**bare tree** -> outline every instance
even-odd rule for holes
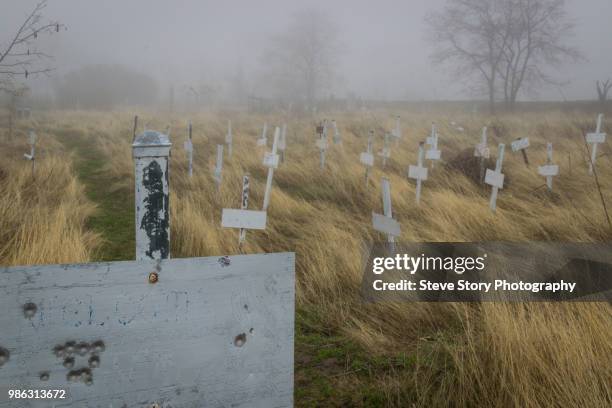
[[[42,22],[42,13],[47,5],[47,0],[42,0],[37,4],[14,34],[5,44],[0,44],[0,90],[16,95],[23,93],[24,85],[18,82],[18,78],[22,77],[26,80],[30,77],[49,73],[53,69],[46,64],[52,57],[36,48],[35,43],[40,35],[51,34],[66,28],[63,24],[56,21]]]
[[[336,73],[336,60],[339,49],[337,32],[332,20],[326,15],[317,10],[305,10],[295,15],[292,23],[282,35],[274,37],[271,46],[264,55],[264,61],[267,77],[286,99],[294,99],[296,96],[306,102],[310,110],[314,107],[320,92],[331,85]]]
[[[532,87],[544,83],[556,83],[544,70],[550,65],[557,66],[567,58],[576,59],[580,58],[579,52],[571,47],[564,44],[566,37],[572,33],[573,27],[566,17],[564,0],[448,0],[443,10],[429,14],[426,18],[429,28],[430,38],[436,48],[432,54],[432,62],[450,64],[455,70],[455,77],[479,90],[485,89],[489,100],[490,111],[494,113],[497,97],[501,94],[507,108],[513,107],[521,89],[528,82]]]
[[[496,86],[499,69],[510,33],[503,29],[508,26],[505,21],[507,17],[504,12],[502,0],[448,0],[443,10],[429,13],[426,17],[426,22],[429,27],[429,39],[436,47],[431,57],[434,64],[450,64],[454,69],[454,76],[463,80],[463,83],[480,92],[484,91],[488,97],[490,113],[495,112]]]
[[[602,108],[605,108],[607,102],[609,90],[612,89],[612,83],[609,79],[604,82],[605,81],[596,81],[597,92],[598,94],[598,99]]]
[[[567,60],[577,61],[582,58],[578,50],[566,44],[566,40],[573,32],[573,24],[568,18],[565,9],[565,0],[503,0],[507,12],[506,27],[502,29],[510,34],[509,40],[504,43],[502,62],[498,68],[503,84],[504,101],[506,108],[513,109],[520,91],[526,83],[532,89],[543,84],[556,84],[560,83],[545,72],[548,67],[557,67]]]

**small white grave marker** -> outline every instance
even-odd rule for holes
[[[325,165],[325,154],[328,147],[327,135],[326,120],[325,120],[322,125],[317,126],[317,133],[319,137],[316,141],[315,145],[319,149],[320,153],[320,168],[323,169]]]
[[[221,186],[222,178],[223,157],[223,153],[224,145],[217,145],[216,165],[214,171],[214,176],[213,176],[217,186],[217,190],[219,191]]]
[[[521,151],[526,166],[529,166],[529,163],[527,155],[526,150],[529,146],[530,145],[528,136],[524,138],[519,138],[515,140],[515,141],[511,143],[511,148],[513,152]]]
[[[423,166],[424,154],[424,144],[422,141],[419,145],[418,161],[417,166],[411,165],[409,167],[408,173],[408,177],[416,180],[417,185],[416,190],[416,204],[419,205],[421,192],[422,181],[427,180],[428,172],[428,168]]]
[[[188,130],[188,137],[185,141],[184,144],[184,148],[188,156],[188,171],[189,177],[192,177],[193,171],[193,155],[192,132],[192,125],[191,121],[189,121]]]
[[[382,165],[383,169],[386,165],[386,162],[389,157],[390,159],[391,151],[389,144],[389,134],[385,132],[383,144],[383,149],[377,154],[382,157]]]
[[[479,179],[481,184],[482,184],[484,180],[485,164],[485,159],[488,159],[490,156],[490,150],[488,146],[487,135],[487,127],[483,127],[482,132],[481,139],[480,143],[475,146],[474,156],[479,158],[480,175]]]
[[[499,144],[498,151],[498,159],[497,157],[495,172],[487,168],[485,178],[485,183],[490,185],[493,187],[492,192],[490,199],[490,207],[491,211],[496,212],[496,202],[498,190],[503,188],[504,176],[502,172],[502,168],[505,146],[504,144]]]
[[[365,171],[365,175],[366,187],[369,179],[369,173],[374,164],[374,156],[372,153],[372,142],[373,138],[374,130],[370,130],[369,132],[367,148],[366,152],[362,152],[360,155],[360,162],[366,167]]]
[[[538,173],[542,176],[546,177],[546,183],[549,191],[552,191],[552,187],[553,177],[559,175],[559,165],[552,165],[552,152],[553,150],[552,143],[547,143],[547,164],[542,166],[538,166]]]
[[[589,174],[593,174],[593,167],[595,164],[597,156],[597,148],[598,144],[604,143],[606,138],[606,133],[601,132],[603,118],[603,114],[599,114],[597,120],[597,125],[595,133],[587,133],[586,138],[587,143],[592,144],[591,151],[591,157],[589,165]]]
[[[341,142],[341,136],[337,126],[336,120],[332,120],[332,124],[334,132],[333,140],[334,144],[340,144]]]
[[[232,129],[232,125],[231,120],[228,120],[228,127],[226,137],[225,136],[225,141],[228,146],[228,157],[232,157],[232,144],[233,140]]]
[[[267,146],[267,122],[265,122],[263,128],[261,138],[257,140],[257,146]]]
[[[430,149],[427,150],[425,154],[425,159],[430,160],[431,162],[431,166],[433,169],[435,161],[440,160],[441,156],[441,152],[438,148],[438,134],[434,123],[432,123],[432,129],[430,137],[427,138],[427,143],[430,145]]]
[[[387,239],[390,244],[393,251],[394,251],[394,247],[395,237],[399,237],[401,233],[400,223],[393,219],[391,201],[390,184],[388,178],[382,178],[382,194],[384,215],[379,214],[372,212],[372,218],[373,228],[378,231],[387,234]]]
[[[279,139],[277,150],[278,148],[280,159],[280,163],[284,163],[284,156],[286,148],[286,146],[287,124],[285,122],[282,127],[281,134],[281,135]]]
[[[33,178],[35,174],[35,147],[37,139],[37,137],[36,133],[32,130],[30,130],[29,133],[28,138],[28,142],[30,146],[30,152],[29,154],[25,153],[24,156],[25,159],[31,161],[32,175]]]
[[[396,116],[396,120],[395,127],[392,132],[392,135],[395,139],[397,144],[402,135],[401,133],[400,120],[400,115]]]
[[[268,169],[268,173],[267,177],[265,193],[264,194],[263,211],[266,211],[269,205],[272,186],[272,182],[273,178],[274,170],[275,167],[269,166]],[[278,162],[277,148],[280,135],[280,130],[277,126],[275,129],[272,149],[271,156],[275,158],[276,162]]]
[[[266,211],[258,211],[248,210],[249,182],[249,176],[244,174],[243,179],[242,193],[241,200],[241,209],[228,209],[224,208],[222,211],[222,218],[221,223],[222,227],[231,228],[240,228],[239,239],[239,245],[242,245],[246,238],[246,229],[252,229],[265,230],[267,214]]]

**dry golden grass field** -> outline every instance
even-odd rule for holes
[[[394,216],[402,225],[401,241],[552,241],[591,242],[612,241],[612,235],[593,176],[589,176],[582,132],[595,127],[595,114],[550,112],[503,115],[496,117],[455,113],[430,114],[380,110],[375,112],[331,113],[325,116],[336,119],[344,142],[330,147],[324,171],[320,169],[313,119],[228,112],[192,114],[139,113],[141,125],[163,131],[169,123],[173,145],[170,172],[172,257],[207,256],[238,253],[238,231],[220,228],[221,208],[239,207],[242,174],[251,175],[250,209],[261,208],[267,171],[261,164],[265,148],[255,146],[265,120],[272,127],[288,122],[286,159],[275,173],[266,231],[248,231],[244,253],[291,251],[296,252],[296,286],[295,401],[297,406],[317,406],[608,407],[612,405],[612,308],[606,303],[459,304],[407,303],[364,304],[359,294],[366,246],[382,238],[371,226],[371,211],[382,212],[380,185],[382,176],[390,178]],[[133,113],[65,112],[41,112],[18,124],[10,141],[5,127],[0,134],[0,264],[7,265],[130,259],[134,257],[132,131]],[[530,136],[529,167],[507,147],[504,163],[507,184],[499,194],[496,215],[488,210],[490,189],[471,181],[468,163],[484,125],[489,127],[489,145],[494,156],[499,142],[508,144],[517,137]],[[407,165],[416,163],[418,142],[428,136],[432,120],[438,124],[442,158],[423,185],[420,207],[415,206],[415,182],[406,178]],[[358,154],[366,149],[368,129],[375,128],[374,151],[381,150],[383,131],[393,129],[395,113],[401,115],[403,136],[383,170],[378,158],[366,188],[363,169]],[[218,193],[212,178],[216,144],[223,143],[228,118],[232,120],[235,141],[232,158],[225,156],[221,189]],[[600,147],[596,168],[604,199],[612,208],[612,160],[609,142]],[[546,142],[554,143],[554,161],[561,167],[551,195],[535,169],[546,161]],[[36,175],[32,178],[30,164],[21,157],[28,149],[26,133],[32,127],[39,135]],[[194,176],[189,180],[183,143],[188,120],[193,120]],[[463,133],[450,126],[451,120],[464,128]]]

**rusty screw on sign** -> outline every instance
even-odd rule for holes
[[[0,347],[0,367],[2,367],[5,363],[9,361],[10,356],[10,352],[6,349],[2,347]]]
[[[154,284],[158,282],[159,277],[157,272],[151,272],[148,277],[148,279],[149,283]]]
[[[30,302],[25,304],[24,303],[23,309],[24,317],[30,319],[35,315],[37,311],[37,307],[36,304]]]

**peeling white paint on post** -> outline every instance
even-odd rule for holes
[[[135,166],[135,199],[136,209],[135,213],[136,237],[136,260],[155,259],[165,259],[170,257],[169,199],[168,172],[168,159],[171,147],[170,141],[167,135],[154,131],[146,131],[137,137],[132,146]]]
[[[341,142],[341,136],[337,126],[336,119],[332,120],[332,125],[334,132],[333,140],[334,144],[340,144]]]
[[[389,144],[389,134],[385,132],[383,142],[383,149],[377,154],[382,157],[382,165],[383,169],[386,165],[386,162],[389,157],[390,159],[391,151]]]
[[[547,143],[547,164],[543,166],[538,166],[538,173],[542,176],[546,177],[546,182],[548,190],[552,192],[552,187],[553,177],[559,175],[559,165],[552,165],[552,158],[553,148],[552,143]]]
[[[513,152],[521,151],[522,155],[522,156],[526,166],[529,166],[529,163],[527,155],[526,150],[529,146],[530,145],[528,136],[524,138],[519,138],[515,140],[515,141],[511,143],[511,148]]]
[[[267,122],[264,122],[261,138],[257,140],[257,146],[267,146]]]
[[[481,185],[484,181],[485,165],[485,159],[488,159],[490,156],[490,150],[488,146],[487,135],[487,128],[486,126],[482,128],[481,142],[475,146],[474,156],[479,158],[479,162],[480,174],[479,178]]]
[[[184,143],[184,148],[188,156],[188,174],[190,178],[192,177],[193,173],[193,154],[192,131],[192,123],[193,122],[189,121],[188,128],[188,137]]]
[[[228,157],[230,157],[231,159],[232,153],[232,146],[233,140],[232,129],[232,125],[231,120],[228,120],[228,126],[227,133],[225,139],[225,141],[228,147]]]
[[[29,131],[28,139],[28,143],[30,146],[30,152],[29,154],[25,153],[24,156],[25,159],[31,161],[32,178],[33,177],[35,176],[35,144],[36,146],[37,137],[36,133],[32,130]]]
[[[321,125],[317,127],[317,132],[319,137],[315,143],[320,152],[320,168],[323,169],[325,165],[325,153],[328,147],[327,132],[326,125],[326,121]]]
[[[606,138],[606,134],[601,131],[603,119],[603,114],[599,113],[597,120],[597,125],[595,133],[587,133],[586,138],[588,144],[591,144],[591,156],[589,164],[589,174],[593,174],[593,166],[595,166],[597,155],[597,147],[599,143],[604,143]]]
[[[217,191],[219,191],[221,186],[222,178],[223,159],[223,155],[224,145],[217,145],[216,163],[213,177],[216,183],[217,189]]]
[[[370,171],[374,164],[374,156],[372,152],[373,150],[372,146],[373,140],[374,130],[370,130],[369,133],[366,152],[362,152],[360,155],[360,161],[365,167],[365,177],[366,187],[368,184]]]
[[[372,212],[372,218],[373,228],[378,231],[387,234],[387,240],[393,252],[395,249],[395,237],[401,236],[401,231],[400,224],[395,220],[393,218],[391,200],[390,183],[387,178],[383,178],[381,186],[382,190],[383,211],[384,215],[379,214]]]
[[[423,166],[424,156],[424,143],[420,141],[419,146],[418,161],[417,166],[411,165],[409,167],[408,173],[408,177],[416,180],[416,204],[419,205],[420,201],[422,182],[423,181],[427,180],[428,175],[428,171],[427,167]]]
[[[293,403],[294,329],[295,282],[293,253],[279,253],[222,257],[196,258],[0,268],[0,351],[8,351],[8,356],[0,366],[0,384],[15,389],[66,389],[66,399],[7,401],[6,394],[0,396],[0,407],[89,407],[93,408],[126,407],[291,407]]]
[[[275,166],[269,166],[268,170],[265,193],[264,194],[263,211],[266,211],[269,205],[274,171]],[[277,148],[280,135],[280,129],[276,126],[275,130],[273,143],[271,155],[267,157],[272,157],[268,160],[276,161],[276,165],[278,165],[278,161]]]
[[[499,189],[503,189],[504,175],[501,171],[503,162],[505,146],[504,144],[499,144],[498,149],[498,154],[495,171],[488,169],[486,171],[485,179],[485,183],[492,186],[492,191],[490,199],[490,208],[492,212],[496,212],[496,202]]]

